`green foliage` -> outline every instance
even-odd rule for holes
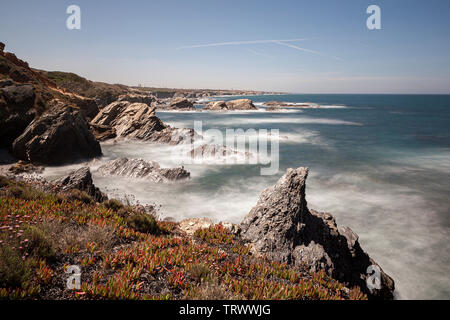
[[[66,198],[69,200],[77,200],[87,204],[91,204],[93,201],[92,197],[85,192],[77,189],[72,189],[74,190],[71,190],[67,193]]]
[[[160,231],[156,220],[154,216],[149,214],[139,212],[135,212],[127,218],[127,226],[139,232],[146,233],[155,234],[159,232]]]
[[[27,249],[28,253],[32,256],[34,256],[37,258],[42,258],[48,260],[55,260],[56,255],[51,242],[43,230],[35,226],[29,226],[25,229],[23,237],[29,240],[28,242]]]
[[[9,245],[3,242],[0,246],[0,287],[10,287],[14,288],[21,287],[22,283],[28,280],[30,275],[29,269],[24,262],[20,253],[17,248],[14,248]]]
[[[121,209],[125,207],[124,206],[119,200],[114,199],[110,199],[104,202],[103,201],[103,205],[108,209],[110,209],[116,212],[117,212]]]

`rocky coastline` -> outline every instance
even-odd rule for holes
[[[85,166],[58,180],[43,182],[45,195],[31,190],[39,184],[32,181],[24,182],[21,173],[39,172],[43,167],[78,163],[102,157],[101,141],[129,140],[146,141],[172,146],[200,141],[201,137],[192,129],[170,127],[156,115],[157,110],[176,111],[199,111],[195,106],[200,98],[219,96],[260,94],[255,91],[195,90],[162,90],[96,83],[86,80],[85,85],[97,93],[85,97],[86,88],[68,82],[64,73],[51,73],[34,69],[11,53],[4,52],[4,44],[0,43],[0,131],[2,138],[1,147],[8,149],[13,157],[0,173],[0,194],[6,201],[47,199],[51,205],[68,204],[72,205],[84,203],[110,223],[117,234],[128,232],[133,235],[126,241],[119,237],[113,247],[125,246],[137,240],[155,241],[150,235],[158,228],[190,242],[193,235],[208,243],[209,232],[219,232],[221,238],[230,239],[218,247],[233,259],[222,258],[224,265],[242,256],[249,260],[260,259],[258,263],[280,263],[296,277],[301,274],[307,279],[313,278],[312,274],[321,273],[333,287],[329,297],[351,298],[354,293],[358,298],[360,292],[370,299],[394,299],[395,282],[360,246],[357,235],[348,227],[338,228],[333,215],[308,209],[306,198],[306,180],[309,172],[307,168],[288,169],[275,185],[264,190],[257,203],[238,226],[224,222],[216,224],[207,219],[189,219],[168,225],[164,222],[152,222],[155,229],[142,229],[141,224],[152,224],[139,214],[148,212],[137,205],[128,207],[116,203],[94,185],[89,167]],[[145,179],[157,183],[180,183],[191,176],[184,168],[162,168],[157,162],[140,159],[119,158],[108,162],[97,169],[100,174]],[[200,111],[232,111],[259,110],[250,99],[238,99],[227,101],[210,101]],[[220,145],[202,144],[187,153],[193,157],[209,155],[225,157],[235,155],[239,152]],[[267,102],[267,111],[278,111],[286,107],[315,108],[313,104],[297,105],[280,102]],[[368,285],[371,278],[369,267],[379,270],[379,285],[376,289]],[[86,212],[84,216],[75,221],[92,221]],[[242,292],[235,290],[238,298],[250,298]],[[177,298],[182,297],[181,291],[171,290]],[[85,288],[95,300],[94,289]],[[319,290],[315,298],[327,297]],[[139,283],[150,283],[152,279],[146,278]],[[172,279],[169,274],[164,274],[166,279]],[[230,287],[240,282],[229,282]],[[302,290],[300,297],[308,296]],[[110,222],[108,214],[115,216]],[[269,298],[278,298],[275,294]]]

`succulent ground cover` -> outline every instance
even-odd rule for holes
[[[41,191],[30,184],[0,177],[0,299],[216,299],[295,299],[304,300],[327,299],[367,299],[358,288],[349,289],[321,272],[313,273],[303,268],[294,269],[286,264],[272,261],[253,255],[249,247],[242,243],[239,238],[220,224],[206,229],[197,230],[193,236],[188,236],[178,228],[177,223],[160,221],[136,207],[126,206],[114,199],[98,204],[83,192],[76,191],[64,195]],[[81,289],[68,290],[66,286],[68,277],[67,268],[77,264],[81,269]]]

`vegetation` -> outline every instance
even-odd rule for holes
[[[366,299],[358,288],[346,289],[343,284],[329,278],[323,273],[312,273],[305,269],[294,269],[285,264],[252,255],[249,248],[220,224],[206,229],[199,230],[191,237],[182,232],[175,223],[158,221],[152,216],[126,206],[119,205],[112,200],[101,204],[68,195],[57,195],[36,190],[31,186],[0,177],[0,298],[7,299],[231,299]],[[65,287],[68,276],[65,272],[70,265],[79,265],[82,271],[81,288],[77,290],[69,290]]]

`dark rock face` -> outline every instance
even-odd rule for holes
[[[91,126],[95,128],[101,128],[98,126],[104,126],[102,130],[105,131],[107,127],[114,129],[117,138],[127,138],[173,144],[188,142],[195,137],[195,132],[191,129],[180,129],[172,128],[164,124],[155,114],[155,107],[150,107],[144,103],[131,103],[127,101],[117,101],[109,105],[100,111],[98,115],[91,121]]]
[[[12,150],[14,155],[20,159],[36,163],[56,165],[74,162],[78,160],[89,159],[102,155],[100,143],[95,139],[82,115],[77,110],[59,105],[40,117],[32,121],[23,133],[14,141]]]
[[[15,84],[10,80],[2,80],[0,86],[0,134],[1,138],[0,147],[10,147],[12,143],[25,129],[35,117],[36,113],[34,109],[33,109],[36,97],[34,87],[30,85]]]
[[[75,189],[86,192],[89,195],[97,202],[102,202],[108,199],[106,195],[101,192],[93,183],[92,176],[89,167],[83,167],[79,169],[72,172],[66,177],[53,181],[57,186],[58,191],[64,193],[68,192]]]
[[[297,266],[307,265],[312,271],[324,270],[331,276],[339,281],[346,282],[351,286],[358,285],[370,298],[393,299],[394,282],[362,249],[359,244],[357,235],[348,227],[338,229],[334,217],[328,213],[322,213],[308,209],[305,197],[305,184],[308,173],[308,168],[299,168],[297,169],[288,169],[285,175],[272,187],[265,189],[262,193],[257,204],[244,219],[241,224],[241,235],[243,239],[251,243],[254,251],[260,254],[264,254],[270,259],[285,262]],[[369,289],[366,282],[369,277],[367,268],[372,265],[380,271],[381,289]]]
[[[98,172],[103,175],[113,175],[134,178],[144,178],[156,182],[164,182],[182,180],[190,177],[190,173],[181,167],[177,168],[161,168],[157,162],[140,159],[136,159],[121,158],[110,161],[103,166],[99,167]]]

